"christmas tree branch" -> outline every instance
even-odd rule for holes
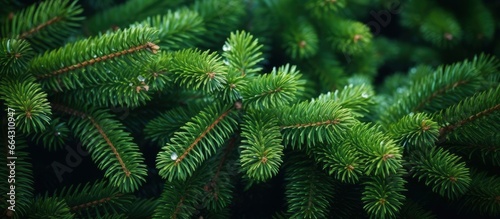
[[[14,74],[19,75],[25,73],[28,66],[28,62],[33,58],[34,54],[33,50],[28,42],[24,40],[12,39],[7,39],[5,38],[0,40],[0,74],[5,75]]]
[[[499,119],[498,112],[500,109],[500,86],[497,86],[468,98],[461,101],[457,104],[450,107],[444,110],[438,114],[438,122],[441,126],[440,131],[440,139],[443,140],[452,133],[455,136],[462,136],[462,138],[469,138],[466,136],[471,136],[475,133],[481,133],[488,132],[491,130],[496,130],[499,128],[498,123]],[[485,122],[487,118],[490,122]]]
[[[45,88],[50,88],[57,91],[62,91],[63,87],[66,89],[82,88],[89,85],[97,84],[108,81],[114,81],[116,77],[122,78],[121,71],[125,66],[132,66],[135,61],[145,62],[151,59],[151,55],[144,51],[148,51],[154,55],[158,52],[159,48],[154,42],[157,40],[157,31],[149,28],[132,28],[118,31],[98,37],[81,40],[76,42],[67,44],[63,47],[59,49],[50,51],[34,58],[31,63],[29,69]]]
[[[275,113],[278,118],[278,123],[282,131],[285,146],[290,145],[294,148],[303,148],[301,147],[311,148],[316,145],[325,144],[332,144],[337,141],[343,139],[343,133],[355,124],[357,120],[352,115],[349,109],[344,108],[335,102],[333,101],[317,101],[309,102],[305,101],[282,109],[277,109]]]
[[[197,167],[201,164],[200,162],[205,160],[213,154],[234,131],[236,122],[230,115],[234,113],[231,107],[215,104],[203,110],[189,121],[184,126],[180,128],[181,131],[175,133],[168,144],[161,149],[164,150],[157,155],[157,167],[160,169],[159,174],[170,181],[174,179],[184,180],[193,173]]]
[[[32,5],[17,13],[7,22],[3,25],[2,32],[16,39],[25,39],[33,43],[33,47],[38,50],[51,48],[55,46],[62,45],[62,40],[75,32],[80,25],[79,22],[83,19],[80,15],[83,11],[76,1],[66,0],[54,0]]]
[[[304,81],[300,79],[301,75],[295,66],[291,66],[287,64],[287,65],[277,68],[279,69],[273,68],[272,72],[264,75],[260,75],[246,86],[242,88],[242,96],[245,100],[243,103],[245,108],[256,109],[268,109],[283,106],[298,99],[298,95],[303,89]]]
[[[116,121],[111,119],[111,115],[107,111],[99,110],[87,110],[83,111],[57,104],[52,104],[55,110],[74,116],[68,122],[69,126],[88,148],[93,158],[96,162],[100,162],[99,168],[106,170],[105,176],[109,177],[111,184],[120,188],[121,191],[128,192],[136,190],[143,181],[146,174],[145,166],[142,162],[143,159],[137,145],[131,141],[132,139],[129,134],[121,130],[121,125]],[[114,154],[115,162],[108,158]]]

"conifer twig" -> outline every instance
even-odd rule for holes
[[[158,50],[159,50],[159,46],[151,42],[148,42],[145,44],[137,46],[124,50],[113,53],[98,57],[88,60],[69,66],[67,66],[52,72],[48,74],[36,76],[39,79],[50,77],[68,72],[76,69],[81,68],[100,62],[117,57],[118,57],[138,51],[144,49],[149,49],[153,54],[157,54]]]
[[[176,165],[182,161],[188,154],[197,144],[197,143],[203,139],[208,132],[209,132],[220,122],[231,112],[231,109],[230,109],[226,111],[221,115],[209,126],[208,126],[202,134],[194,140],[194,142],[189,145],[189,146],[180,157],[176,159],[175,163]]]
[[[449,133],[465,124],[472,122],[477,119],[492,113],[498,110],[500,110],[500,104],[497,104],[497,105],[470,116],[468,118],[455,122],[457,123],[450,124],[441,128],[440,131],[440,139],[441,139]]]
[[[57,105],[59,104],[52,104],[53,108],[62,112],[73,115],[81,116],[81,118],[85,118],[85,117],[90,120],[92,124],[98,131],[110,147],[120,164],[123,170],[127,177],[130,177],[131,173],[129,169],[126,166],[116,148],[112,142],[110,140],[107,135],[99,124],[95,121],[93,117],[84,113],[68,107]]]
[[[63,18],[57,16],[53,18],[44,23],[40,24],[37,26],[19,35],[20,40],[21,39],[24,39],[29,36],[35,33],[40,31],[42,29],[48,26],[61,20]]]

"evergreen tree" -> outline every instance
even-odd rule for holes
[[[399,1],[291,0],[150,0],[104,1],[48,0],[39,2],[2,0],[0,23],[0,86],[2,167],[0,173],[2,216],[10,218],[355,218],[374,218],[499,217],[500,211],[500,56],[499,2],[475,0],[450,1],[412,0]]]

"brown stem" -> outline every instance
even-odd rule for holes
[[[94,206],[95,206],[108,202],[112,199],[116,197],[122,196],[120,195],[122,194],[118,194],[110,197],[102,198],[98,200],[90,201],[89,202],[74,206],[70,207],[72,211],[77,211],[81,209],[88,208]]]
[[[179,212],[181,207],[182,207],[184,199],[184,196],[182,196],[174,211],[174,213],[173,213],[171,218],[174,219],[178,218],[177,217],[178,212]]]
[[[450,124],[441,128],[440,129],[440,138],[443,138],[444,136],[458,128],[467,123],[473,122],[475,120],[479,118],[489,114],[497,110],[500,110],[500,104],[497,104],[497,105],[470,116],[467,118],[459,121],[453,124]]]
[[[337,119],[333,119],[335,120],[329,120],[321,122],[315,122],[303,124],[299,124],[286,126],[280,126],[281,129],[296,128],[304,128],[314,126],[320,126],[332,124],[338,124],[341,122]]]
[[[227,157],[234,147],[237,139],[236,135],[235,137],[231,138],[230,142],[229,142],[227,147],[225,149],[224,154],[220,161],[218,166],[216,172],[210,181],[204,186],[204,190],[208,192],[211,191],[213,191],[213,188],[215,188],[217,179],[220,174],[222,167],[225,162],[227,158]],[[216,200],[218,198],[216,193],[214,191],[214,196]]]
[[[431,101],[439,95],[445,93],[451,89],[456,88],[454,87],[460,86],[469,82],[468,80],[464,80],[462,81],[458,81],[451,85],[449,85],[436,91],[430,96],[418,104],[418,106],[413,109],[413,113],[414,112],[421,110],[425,105],[427,103]]]
[[[52,24],[61,20],[63,18],[55,16],[57,17],[55,17],[44,23],[40,24],[37,26],[19,35],[19,38],[22,39],[23,39],[29,36]]]
[[[196,144],[204,138],[206,134],[214,128],[218,123],[222,121],[224,117],[225,117],[230,113],[231,109],[225,112],[216,119],[201,135],[194,140],[194,141],[184,152],[175,162],[177,164],[181,162],[196,145]]]
[[[147,49],[151,50],[151,52],[155,54],[159,51],[159,46],[151,42],[147,42],[146,44],[141,45],[124,50],[109,54],[87,60],[73,65],[67,66],[47,74],[36,76],[39,79],[50,77],[68,72],[72,70],[78,69],[81,68],[100,62],[117,57],[132,53],[143,49]]]
[[[87,115],[84,113],[68,107],[59,105],[57,104],[53,104],[53,109],[56,110],[62,111],[62,112],[76,116],[80,116],[82,119],[86,117],[90,120],[92,124],[98,131],[110,147],[113,152],[114,153],[122,168],[127,177],[130,177],[131,173],[126,166],[116,148],[102,128],[91,116]]]
[[[116,148],[112,142],[110,140],[102,128],[93,118],[89,116],[89,119],[97,130],[98,130],[101,135],[105,140],[107,144],[108,144],[115,155],[120,164],[122,169],[128,178],[131,174],[130,172],[126,166]]]
[[[281,89],[283,88],[279,87],[274,90],[270,90],[263,92],[258,95],[257,96],[259,97],[270,94],[275,93],[281,92],[283,90]]]

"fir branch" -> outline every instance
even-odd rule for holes
[[[343,133],[353,126],[356,122],[356,121],[349,110],[332,101],[317,101],[307,102],[308,101],[296,104],[275,111],[278,118],[278,123],[282,131],[285,146],[289,145],[293,148],[297,148],[299,149],[303,147],[310,148],[320,144],[332,144],[339,140],[343,139]]]
[[[156,54],[160,48],[154,42],[157,36],[155,30],[147,28],[131,28],[104,35],[100,37],[86,39],[78,41],[74,43],[67,44],[62,48],[45,53],[34,58],[30,64],[30,70],[41,83],[43,87],[59,91],[66,89],[82,88],[89,85],[93,85],[109,81],[114,81],[120,74],[122,68],[149,60],[151,56],[146,51]]]
[[[55,151],[59,149],[63,148],[64,144],[69,137],[70,131],[68,127],[66,122],[61,120],[60,118],[56,118],[52,120],[51,119],[50,123],[43,132],[33,134],[32,139],[38,144],[43,146],[50,151]]]
[[[128,219],[129,218],[152,218],[154,211],[158,206],[159,204],[156,198],[142,199],[144,198],[135,198],[133,202],[126,206]]]
[[[245,122],[242,126],[242,131],[241,135],[244,139],[242,141],[240,157],[241,168],[250,179],[257,181],[265,181],[276,175],[282,162],[283,152],[284,147],[281,145],[282,139],[278,123],[272,114],[268,114],[256,112],[250,112],[243,117]]]
[[[149,139],[155,142],[160,146],[162,146],[170,142],[171,137],[173,137],[175,132],[181,128],[185,124],[202,110],[202,106],[193,104],[186,107],[178,107],[167,111],[161,114],[152,120],[148,122],[143,132],[146,133],[146,139]]]
[[[57,190],[52,193],[52,197],[63,197],[71,211],[81,217],[95,218],[104,216],[110,213],[119,213],[127,211],[126,206],[132,202],[132,196],[128,194],[123,194],[119,192],[117,188],[104,181],[96,181],[92,183],[80,184],[76,186],[63,187],[61,190]],[[48,193],[44,195],[47,197]]]
[[[213,123],[209,125],[207,129],[206,128],[202,134],[201,132],[201,135],[195,139],[193,143],[191,143],[180,157],[176,159],[175,163],[180,163],[189,153],[196,145],[198,143],[209,133],[213,128],[227,116],[228,116],[230,112],[229,110],[224,112],[213,122]]]
[[[235,172],[232,167],[235,162],[235,157],[232,153],[239,139],[239,135],[235,135],[228,140],[226,145],[218,151],[216,155],[210,158],[206,164],[210,170],[216,170],[214,171],[209,171],[211,175],[203,187],[204,194],[200,201],[207,210],[213,212],[224,212],[224,211],[232,201],[232,193],[234,189],[233,183],[230,178],[234,175],[230,172]]]
[[[485,83],[484,78],[480,76],[475,66],[468,61],[461,62],[446,66],[441,66],[432,74],[423,77],[414,83],[404,92],[394,97],[403,101],[395,103],[386,110],[383,114],[384,123],[388,124],[397,121],[405,115],[412,112],[435,112],[448,107],[457,103],[464,98],[472,95],[476,92],[481,90]]]
[[[285,180],[286,185],[285,189],[285,193],[288,206],[287,211],[291,216],[291,218],[325,218],[328,214],[330,205],[329,203],[334,193],[334,183],[326,174],[318,170],[313,162],[304,155],[295,154],[287,163],[292,164],[286,167]]]
[[[225,57],[229,66],[236,69],[240,74],[243,77],[247,75],[253,75],[260,71],[262,67],[258,67],[259,62],[263,61],[262,52],[262,45],[251,34],[244,31],[237,31],[231,33],[229,37],[226,41],[222,48],[223,50],[222,56]]]
[[[382,66],[383,62],[382,60],[372,57],[377,57],[380,52],[376,50],[375,46],[371,41],[369,44],[365,44],[363,52],[351,54],[347,53],[341,53],[345,56],[350,58],[346,59],[348,63],[344,71],[348,74],[354,75],[354,77],[359,77],[364,78],[364,83],[369,84],[373,84],[372,80],[378,73],[378,69]]]
[[[33,58],[34,54],[33,50],[28,42],[24,40],[12,39],[2,39],[0,43],[0,74],[3,75],[15,74],[18,75],[25,73],[28,66],[28,62]]]
[[[152,91],[165,91],[169,88],[173,87],[173,76],[170,69],[170,63],[172,58],[170,53],[164,52],[160,52],[154,59],[149,61],[143,68],[140,68],[140,75],[144,76],[144,80],[148,82],[149,89]]]
[[[341,9],[345,8],[346,4],[346,0],[312,0],[305,3],[305,7],[313,16],[317,18],[321,18],[330,15],[328,14],[334,13]]]
[[[405,184],[405,165],[414,179],[451,202],[451,207],[469,209],[474,214],[494,217],[499,215],[498,176],[486,174],[499,165],[500,95],[500,62],[495,56],[479,55],[469,60],[434,68],[442,61],[453,61],[471,53],[457,47],[445,51],[465,38],[473,50],[491,49],[494,44],[491,11],[493,4],[470,0],[461,5],[429,0],[406,1],[404,5],[392,4],[385,0],[375,3],[364,0],[349,2],[342,0],[120,0],[116,7],[112,0],[103,1],[48,0],[15,12],[24,0],[0,1],[0,35],[8,38],[0,39],[0,104],[16,109],[19,133],[18,160],[16,167],[16,204],[16,212],[7,211],[8,202],[2,204],[5,216],[17,218],[192,218],[269,217],[266,211],[250,212],[240,206],[268,198],[261,190],[269,186],[284,190],[284,209],[272,209],[276,218],[326,218],[330,217],[389,218],[411,216],[432,217],[423,207],[404,201],[405,197],[433,198],[422,192],[419,185]],[[29,165],[41,162],[27,162],[25,137],[33,137],[33,146],[42,145],[52,150],[75,138],[90,152],[93,161],[106,180],[57,189],[51,197],[33,197],[32,179]],[[397,25],[383,30],[404,7],[404,12],[397,16],[403,27],[411,28],[435,48],[414,44],[420,39],[394,43],[392,38],[373,39],[369,26],[386,36]],[[132,136],[143,144],[159,144],[162,148],[143,148],[145,155],[154,155],[156,167],[147,168],[147,163]],[[409,66],[418,66],[410,69],[407,76],[397,73],[380,86],[370,86],[379,81],[380,72],[401,70]],[[84,33],[93,36],[87,39],[78,34],[82,10],[77,2],[83,2],[87,14],[94,17],[85,21]],[[369,12],[374,21],[363,23],[351,19],[366,16],[365,8],[383,6],[389,10]],[[124,105],[127,109],[118,122],[106,108]],[[298,67],[287,64],[262,74],[261,69],[287,63],[292,58]],[[479,165],[483,170],[469,173],[469,165]],[[4,128],[0,139],[13,141]],[[241,191],[263,182],[257,190]],[[8,198],[8,184],[4,189],[3,200]],[[162,189],[161,198],[143,199],[158,195]],[[49,106],[46,90],[54,105]],[[6,177],[7,171],[0,171],[0,177]]]
[[[421,1],[411,1],[405,2],[405,13],[401,13],[401,21],[402,25],[406,27],[418,29],[422,23],[422,22],[428,15],[429,11],[433,9],[438,7],[435,1],[427,0],[423,0]]]
[[[61,105],[53,105],[55,110],[75,116],[69,119],[68,125],[87,147],[94,161],[98,163],[99,168],[105,170],[105,177],[109,178],[111,185],[119,187],[121,191],[126,192],[135,191],[145,180],[146,171],[141,152],[139,151],[138,147],[132,140],[128,133],[122,131],[119,122],[111,118],[112,116],[105,110],[89,110],[81,111]],[[114,156],[115,159],[110,159],[110,156]]]
[[[472,171],[471,176],[472,179],[470,188],[465,194],[462,198],[457,201],[460,207],[460,211],[479,213],[479,215],[494,217],[498,217],[500,214],[500,177],[497,175],[491,175],[486,172],[482,171]]]
[[[175,179],[184,180],[191,175],[196,168],[200,165],[200,162],[205,160],[213,154],[223,143],[235,129],[236,122],[232,117],[233,112],[231,108],[227,106],[222,106],[219,104],[215,104],[201,111],[198,115],[194,117],[176,132],[168,144],[161,149],[164,150],[157,155],[157,167],[161,176],[171,181]]]
[[[301,75],[297,69],[296,71],[296,66],[290,66],[288,64],[277,69],[273,68],[272,72],[268,74],[259,76],[249,83],[246,87],[242,88],[243,105],[251,109],[266,109],[280,107],[297,100],[298,94],[304,89],[303,86],[305,81],[300,79]]]
[[[169,10],[166,14],[149,17],[144,21],[133,24],[132,27],[150,26],[158,29],[159,46],[165,50],[172,51],[193,47],[201,41],[200,38],[206,31],[203,20],[197,12],[184,8],[173,11]]]
[[[62,96],[62,99],[67,101],[90,102],[97,107],[123,107],[134,108],[144,104],[152,98],[152,96],[149,85],[150,81],[145,79],[145,77],[140,74],[141,71],[136,67],[129,67],[131,68],[123,69],[117,73],[108,70],[105,74],[119,74],[121,78],[118,78],[113,81],[108,81],[97,84],[85,86],[85,89],[78,89],[67,91],[63,93],[57,92],[56,96]]]
[[[128,169],[123,161],[122,157],[120,155],[117,151],[116,147],[115,146],[110,140],[106,133],[105,133],[100,125],[91,117],[88,118],[92,124],[110,147],[112,151],[119,163],[121,167],[121,168],[127,177],[130,177],[131,173],[129,169]]]
[[[325,19],[324,23],[327,27],[328,34],[330,37],[326,40],[331,43],[332,48],[344,54],[359,54],[366,51],[369,47],[373,36],[372,35],[369,28],[364,24],[357,21],[351,20],[336,17]]]
[[[109,54],[98,57],[93,58],[89,60],[83,61],[79,63],[68,66],[63,67],[48,74],[42,75],[37,76],[38,79],[41,79],[49,77],[53,77],[60,74],[66,73],[73,70],[81,68],[84,68],[95,63],[101,62],[105,62],[106,60],[132,53],[136,52],[140,50],[149,49],[154,54],[158,53],[159,46],[155,45],[154,43],[148,42],[147,43],[130,48],[124,50]]]
[[[236,103],[241,104],[241,101],[243,98],[241,94],[242,90],[243,89],[248,86],[249,81],[246,77],[246,75],[242,75],[240,71],[237,69],[233,67],[229,67],[228,69],[228,73],[226,77],[226,82],[223,89],[218,92],[216,98],[221,98],[224,102],[229,103]]]
[[[500,72],[500,59],[499,59],[495,56],[482,53],[478,56],[479,55],[475,55],[471,61],[471,64],[478,70],[479,74],[483,76],[486,80],[487,81],[491,83],[493,87],[497,85],[500,81],[500,77],[498,73],[499,70]]]
[[[281,129],[299,128],[303,128],[314,127],[332,125],[336,125],[340,123],[340,121],[335,119],[336,120],[328,120],[320,122],[313,122],[309,123],[297,124],[286,126],[280,126]]]
[[[364,174],[363,171],[366,167],[361,155],[347,139],[343,141],[338,143],[333,144],[329,144],[321,147],[316,147],[312,152],[315,158],[319,164],[322,164],[324,170],[325,170],[337,180],[344,183],[357,183]]]
[[[217,160],[219,159],[214,159],[217,161],[218,165],[217,164],[217,169],[214,175],[211,179],[210,182],[216,182],[222,171],[224,165],[227,160],[229,159],[230,153],[235,148],[237,141],[240,138],[237,136],[233,136],[228,142],[226,147],[225,148],[223,154],[222,152],[222,157],[218,162]]]
[[[211,30],[203,36],[204,46],[211,47],[220,46],[232,31],[236,31],[239,28],[246,13],[245,8],[245,1],[241,0],[196,0],[192,6],[192,9],[197,12],[203,18],[206,29]]]
[[[488,115],[498,110],[500,110],[500,104],[498,104],[494,106],[490,108],[489,108],[470,116],[469,117],[462,120],[455,122],[457,123],[447,125],[441,128],[440,131],[440,135],[442,136],[447,134],[464,125],[472,122],[478,119]]]
[[[319,42],[318,35],[315,30],[313,25],[309,22],[303,19],[301,19],[286,29],[283,33],[283,44],[282,46],[287,54],[289,56],[293,59],[304,59],[309,58],[313,56],[318,52]]]
[[[315,99],[318,101],[327,101],[331,100],[334,101],[340,105],[345,108],[349,108],[352,112],[354,116],[362,116],[370,111],[369,108],[375,105],[374,98],[374,92],[372,87],[368,85],[364,84],[353,86],[355,85],[351,84],[347,86],[340,90],[337,90],[333,93],[329,92],[321,95]]]
[[[443,139],[452,132],[455,135],[472,135],[474,134],[481,135],[482,130],[499,130],[498,122],[480,122],[487,119],[491,121],[500,121],[499,114],[498,113],[500,109],[500,86],[495,87],[463,100],[459,103],[446,109],[439,113],[438,121],[441,125],[440,132],[440,139]]]
[[[471,81],[465,80],[460,80],[462,81],[457,81],[454,83],[446,86],[440,89],[435,91],[429,96],[425,99],[420,102],[412,111],[415,112],[421,111],[424,106],[428,103],[430,102],[438,96],[442,95],[457,87],[462,86],[470,82]]]
[[[167,217],[173,219],[181,218],[186,219],[192,217],[196,210],[196,206],[199,202],[201,197],[203,197],[203,185],[209,177],[209,169],[210,165],[205,165],[205,162],[201,167],[184,180],[175,180],[166,183],[161,196],[158,200],[158,206],[154,212],[153,218],[162,218]]]
[[[52,0],[43,2],[37,5],[32,5],[14,15],[7,23],[3,25],[2,32],[14,38],[21,39],[26,39],[33,43],[34,48],[39,49],[46,49],[60,45],[62,45],[64,39],[75,31],[80,26],[79,22],[84,18],[79,15],[84,11],[77,3],[77,1],[63,0]]]
[[[465,163],[457,156],[441,148],[434,148],[425,151],[415,152],[410,158],[410,162],[412,165],[410,172],[413,177],[418,178],[419,181],[423,180],[425,184],[432,187],[432,190],[442,196],[450,199],[454,199],[464,194],[469,188],[471,181],[469,170],[465,165]]]
[[[463,6],[465,13],[461,14],[465,16],[458,17],[460,23],[464,30],[465,39],[471,44],[477,44],[490,41],[494,35],[495,23],[495,19],[492,13],[482,1],[474,0],[466,3]]]
[[[372,218],[396,218],[396,217],[403,204],[405,197],[402,193],[405,191],[404,184],[407,182],[398,174],[385,177],[375,176],[377,177],[372,177],[365,183],[365,187],[362,199],[364,203],[364,208],[370,216]]]
[[[74,211],[78,211],[87,208],[95,207],[99,205],[101,205],[107,203],[112,199],[117,198],[114,196],[110,196],[112,197],[107,197],[96,200],[88,201],[90,202],[79,204],[81,205],[74,206],[70,206],[71,210]]]
[[[419,30],[422,37],[427,41],[432,43],[437,46],[442,47],[450,47],[456,45],[460,42],[463,33],[459,23],[453,15],[447,11],[438,7],[436,7],[427,12],[426,18],[421,22]]]
[[[491,131],[483,134],[481,138],[479,138],[476,136],[463,136],[459,135],[451,138],[443,145],[451,150],[450,151],[454,152],[468,158],[470,160],[480,160],[483,164],[495,166],[500,166],[500,153],[498,153],[500,150],[500,133],[496,132],[496,130]]]
[[[18,38],[23,39],[30,35],[35,34],[33,33],[39,32],[39,31],[47,26],[51,25],[56,22],[58,22],[63,18],[59,17],[55,17],[49,20],[44,23],[39,24],[38,26],[34,27],[31,29],[25,32],[20,34]]]
[[[417,149],[418,148],[433,147],[438,138],[439,132],[439,128],[437,122],[433,121],[427,114],[423,113],[416,113],[418,114],[408,115],[399,120],[397,123],[393,123],[389,128],[389,133],[395,140],[396,138],[398,144],[409,150]]]
[[[437,69],[435,73],[424,78],[420,82],[415,83],[414,88],[410,92],[420,90],[425,93],[420,98],[416,99],[412,109],[411,112],[417,112],[425,109],[434,110],[441,105],[441,110],[443,105],[446,106],[446,102],[452,102],[448,99],[445,103],[444,99],[448,96],[452,96],[455,94],[462,96],[466,96],[476,90],[481,86],[482,78],[478,76],[478,72],[466,61],[461,63],[457,63],[450,66],[443,66]],[[435,103],[436,107],[430,104]],[[455,97],[456,102],[457,97]]]
[[[28,214],[28,218],[32,219],[45,218],[50,218],[71,219],[75,217],[74,213],[71,213],[69,208],[65,202],[64,199],[55,197],[47,197],[35,199],[30,210]]]
[[[10,75],[4,78],[0,82],[0,99],[4,100],[11,109],[15,110],[15,120],[17,124],[16,128],[22,133],[37,133],[43,131],[49,123],[51,119],[50,117],[52,113],[46,94],[32,76],[28,75],[18,76]]]
[[[376,126],[371,126],[368,124],[359,123],[348,130],[348,138],[351,143],[358,151],[365,166],[364,173],[369,176],[377,176],[386,177],[398,173],[396,172],[402,168],[402,153],[400,149],[393,140],[389,138],[386,134],[380,131],[380,127]]]
[[[220,61],[220,57],[215,53],[211,53],[208,51],[202,52],[197,49],[187,49],[175,52],[174,51],[170,68],[175,77],[175,81],[181,85],[189,89],[201,90],[206,93],[213,92],[222,88],[224,83],[226,83],[227,67]]]
[[[405,219],[411,219],[415,217],[417,214],[420,219],[437,219],[437,216],[431,211],[427,209],[424,209],[424,206],[423,206],[419,203],[413,201],[407,198],[401,209],[399,212],[398,218]]]
[[[128,25],[133,23],[138,20],[146,19],[147,17],[165,13],[170,9],[181,4],[185,0],[171,0],[167,1],[159,0],[130,0],[118,5],[114,6],[100,12],[87,19],[85,23],[85,28],[89,35],[95,35],[101,32],[105,32],[110,29],[114,30],[125,27]],[[133,16],[123,16],[125,15],[135,15]]]
[[[319,50],[317,55],[311,59],[315,61],[308,61],[303,64],[306,71],[317,78],[320,88],[316,89],[320,92],[324,93],[338,90],[343,87],[347,82],[347,76],[343,66],[336,58],[331,52],[326,52],[322,50]],[[328,94],[323,94],[320,96],[326,95],[330,95]]]

